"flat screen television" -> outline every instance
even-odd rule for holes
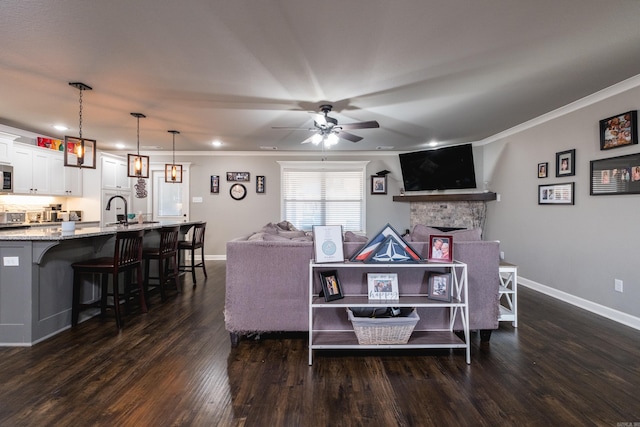
[[[460,145],[430,150],[399,154],[401,169],[405,191],[416,191],[476,188],[475,172],[472,148],[471,144]]]

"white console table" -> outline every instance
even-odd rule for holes
[[[499,290],[499,321],[511,321],[514,328],[517,327],[517,266],[503,261],[501,261],[499,268],[500,285]]]

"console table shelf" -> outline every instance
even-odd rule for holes
[[[465,349],[466,364],[471,364],[470,356],[468,295],[467,264],[457,261],[446,263],[365,263],[353,262],[331,263],[316,263],[311,259],[309,267],[309,365],[312,365],[313,350],[340,349],[399,349],[438,348]],[[347,319],[346,307],[390,307],[414,307],[425,315],[435,309],[440,311],[448,319],[445,325],[438,322],[430,327],[426,321],[422,326],[418,322],[407,343],[399,344],[360,344],[351,323]],[[366,279],[368,273],[383,273],[397,273],[399,296],[397,300],[374,300],[368,298]],[[427,283],[423,281],[432,272],[441,273],[445,271],[450,273],[450,290],[452,298],[449,302],[427,298]],[[343,298],[327,301],[319,295],[321,287],[319,273],[327,271],[332,272],[341,277],[340,282]],[[453,330],[457,319],[461,324],[461,331]]]
[[[446,194],[413,195],[405,195],[393,196],[393,202],[437,202],[448,201],[452,202],[461,201],[492,201],[496,200],[496,192],[482,192],[484,193]]]

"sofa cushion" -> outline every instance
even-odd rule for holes
[[[346,231],[344,235],[344,241],[347,242],[357,242],[366,243],[368,240],[366,236],[364,236],[358,235],[350,231]]]
[[[265,233],[263,239],[265,241],[289,241],[292,239],[291,238],[283,236],[277,234],[273,234]]]
[[[435,228],[420,224],[416,224],[413,229],[413,230],[410,234],[410,241],[417,242],[429,242],[430,235],[439,235],[446,234],[441,231]]]
[[[454,242],[459,241],[457,242],[466,241],[481,241],[481,228],[472,228],[474,229],[461,230],[457,230],[444,234],[448,234],[453,236]]]

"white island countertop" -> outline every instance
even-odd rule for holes
[[[0,230],[0,241],[33,241],[38,240],[51,241],[66,240],[106,235],[112,235],[119,231],[134,230],[150,230],[172,225],[189,226],[202,221],[189,221],[187,222],[153,222],[140,224],[116,225],[102,226],[96,222],[86,225],[77,225],[74,231],[62,231],[60,223],[45,226],[39,225],[27,228],[9,229]]]

